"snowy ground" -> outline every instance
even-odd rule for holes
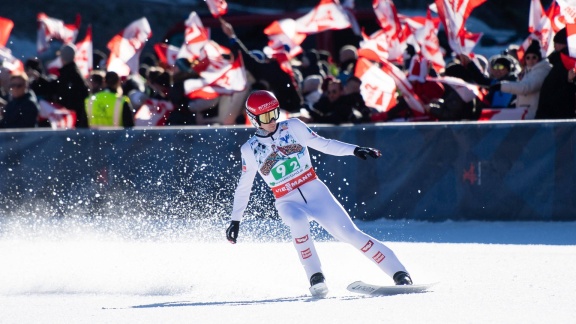
[[[166,221],[158,229],[141,221],[100,221],[98,227],[83,223],[37,219],[31,220],[0,219],[0,323],[347,323],[567,323],[575,320],[574,295],[576,288],[576,223],[514,222],[509,223],[455,222],[434,223],[402,221],[357,222],[360,228],[387,242],[409,269],[416,283],[439,282],[430,293],[381,297],[364,297],[347,291],[345,286],[356,280],[390,285],[392,281],[353,248],[331,240],[321,231],[315,231],[319,238],[318,249],[331,292],[325,300],[309,298],[308,285],[291,244],[286,238],[286,229],[276,221],[252,221],[241,228],[239,245],[231,245],[223,239],[224,221],[182,223]],[[260,241],[247,233],[259,228]]]

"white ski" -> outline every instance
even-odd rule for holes
[[[347,289],[352,292],[376,296],[383,295],[395,295],[399,294],[420,293],[426,292],[430,288],[437,283],[424,284],[406,285],[401,285],[385,286],[369,284],[361,281],[356,281],[348,286]]]

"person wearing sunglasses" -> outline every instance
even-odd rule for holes
[[[325,297],[328,291],[320,260],[311,235],[309,222],[314,220],[338,240],[350,244],[393,279],[397,285],[411,285],[412,281],[405,267],[390,249],[380,241],[364,233],[357,228],[346,211],[316,174],[312,165],[308,146],[323,153],[338,156],[355,156],[364,160],[368,158],[380,158],[381,152],[377,149],[358,146],[322,137],[309,129],[305,123],[296,118],[280,121],[280,104],[273,93],[262,90],[251,92],[246,102],[246,112],[252,124],[257,128],[256,134],[241,146],[242,172],[235,192],[230,225],[226,228],[226,237],[233,244],[237,242],[240,224],[249,200],[255,174],[259,173],[271,190],[275,198],[275,206],[283,222],[289,226],[293,243],[310,285],[310,292],[315,297]]]
[[[28,83],[28,76],[24,73],[17,73],[10,76],[9,83],[10,100],[8,102],[2,109],[0,113],[0,128],[32,128],[38,126],[38,122],[39,106],[35,94],[29,90]]]
[[[492,58],[488,68],[488,75],[482,72],[478,66],[468,56],[461,54],[463,55],[459,55],[459,60],[466,70],[474,83],[489,88],[489,90],[485,98],[485,100],[489,108],[512,108],[515,95],[509,93],[505,93],[492,86],[505,81],[516,81],[517,79],[514,69],[515,60],[510,55],[499,55]]]
[[[540,94],[540,90],[545,79],[552,67],[552,65],[546,60],[542,60],[542,54],[540,45],[537,40],[533,40],[523,55],[523,69],[519,76],[518,81],[503,81],[496,84],[490,88],[492,89],[516,95],[515,106],[527,108],[527,112],[523,119],[534,119],[537,111]]]

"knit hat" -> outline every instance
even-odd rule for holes
[[[561,44],[567,44],[567,34],[566,27],[563,28],[557,32],[553,38],[554,43]]]
[[[542,58],[542,54],[540,45],[538,41],[536,40],[532,40],[532,41],[528,48],[526,49],[525,54],[533,54],[537,55],[539,60]]]
[[[76,48],[74,44],[66,44],[61,47],[60,52],[60,56],[63,63],[66,64],[74,61],[75,54],[76,52]]]
[[[509,72],[511,69],[511,61],[508,59],[504,57],[499,57],[492,62],[492,66],[495,66],[500,64],[503,65]]]

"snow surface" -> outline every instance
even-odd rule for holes
[[[348,292],[345,287],[356,279],[378,284],[392,284],[391,280],[352,247],[335,241],[316,226],[313,231],[330,291],[326,299],[314,299],[309,296],[307,280],[286,234],[287,228],[277,220],[249,220],[242,223],[238,245],[229,244],[224,237],[225,220],[170,220],[116,219],[82,220],[0,217],[0,323],[347,323],[567,323],[575,320],[574,296],[576,289],[576,222],[559,223],[545,222],[447,222],[437,223],[383,220],[357,223],[361,229],[386,242],[406,265],[416,283],[439,282],[430,293],[377,297],[368,297]]]

